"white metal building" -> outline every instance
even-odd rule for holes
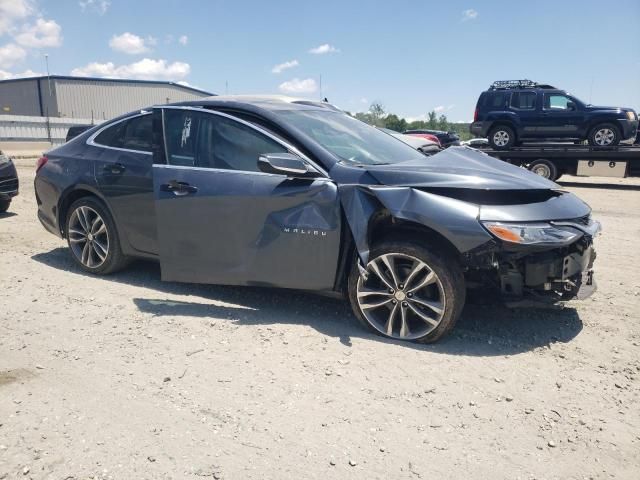
[[[94,119],[96,123],[138,109],[157,104],[191,100],[214,95],[208,92],[173,82],[58,76],[54,75],[0,81],[0,120],[2,115],[75,118],[84,119]]]

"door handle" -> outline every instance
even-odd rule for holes
[[[173,180],[168,183],[160,185],[161,190],[167,192],[171,192],[177,196],[182,196],[197,192],[198,188],[189,184],[185,182],[181,182]]]
[[[120,163],[116,163],[108,165],[107,165],[103,168],[104,172],[114,174],[122,174],[125,170],[126,169],[124,165]]]

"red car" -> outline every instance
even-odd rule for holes
[[[405,133],[408,135],[424,138],[431,141],[435,142],[441,149],[442,147],[441,143],[439,140],[435,135],[426,133]]]

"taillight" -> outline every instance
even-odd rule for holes
[[[43,156],[39,158],[36,164],[36,174],[47,162],[49,157]]]
[[[474,112],[474,122],[478,121],[479,111],[477,107]]]

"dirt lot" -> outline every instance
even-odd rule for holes
[[[32,161],[20,161],[21,191],[8,214],[0,217],[0,478],[67,479],[108,478],[121,479],[378,478],[382,479],[457,478],[527,479],[640,478],[640,325],[640,180],[568,180],[564,185],[590,203],[605,229],[597,243],[599,291],[590,299],[558,310],[509,310],[503,307],[468,305],[453,335],[435,346],[394,343],[366,333],[358,326],[345,302],[297,292],[160,283],[158,265],[141,262],[109,278],[88,277],[73,266],[64,242],[45,232],[36,219]]]

